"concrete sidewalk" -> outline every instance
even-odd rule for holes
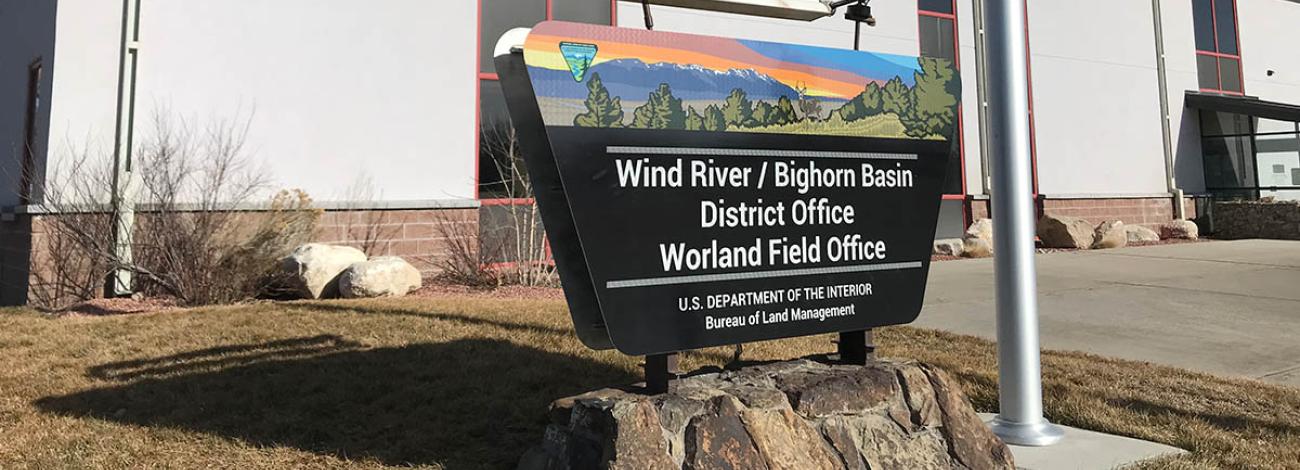
[[[1061,442],[1048,447],[1009,446],[1017,469],[1030,470],[1109,470],[1168,455],[1185,453],[1187,451],[1166,445],[1131,438],[1062,426],[1065,436]],[[991,413],[980,413],[981,418],[990,423],[996,415]]]
[[[1222,375],[1244,376],[1300,387],[1300,242],[1265,240],[1221,241],[1038,255],[1040,319],[1043,348],[1085,351],[1102,355],[1164,364]],[[995,338],[993,264],[991,259],[936,262],[932,266],[925,307],[914,326]]]

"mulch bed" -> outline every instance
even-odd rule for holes
[[[425,286],[409,294],[408,297],[426,297],[467,296],[489,298],[517,298],[550,299],[560,300],[564,299],[563,291],[557,287],[536,287],[514,286],[486,287],[472,287],[450,284],[437,280],[427,280]]]
[[[127,298],[116,298],[112,299],[102,298],[81,302],[55,314],[60,317],[96,317],[148,313],[171,310],[180,308],[173,299],[163,298],[145,298],[141,299]]]

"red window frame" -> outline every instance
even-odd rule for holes
[[[474,197],[484,205],[499,205],[532,204],[533,199],[489,198],[485,199],[481,198],[481,185],[480,136],[482,121],[481,86],[483,81],[500,81],[499,74],[491,72],[482,72],[482,12],[484,0],[477,0],[476,21],[476,35],[475,92],[475,103],[474,148],[475,176]],[[617,0],[610,0],[610,26],[617,26]],[[553,20],[553,0],[544,0],[546,4],[546,20]]]
[[[1216,78],[1219,88],[1199,88],[1199,91],[1244,96],[1245,92],[1245,80],[1241,57],[1242,45],[1240,39],[1240,23],[1238,15],[1237,0],[1231,0],[1233,10],[1232,14],[1233,32],[1237,48],[1237,54],[1230,54],[1220,53],[1217,4],[1216,0],[1209,0],[1211,20],[1211,26],[1215,51],[1207,51],[1196,49],[1195,54],[1199,56],[1215,57]],[[1222,71],[1222,58],[1235,60],[1237,68],[1237,74],[1241,87],[1241,91],[1223,90]]]

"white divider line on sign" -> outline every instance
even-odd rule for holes
[[[606,287],[610,289],[713,282],[791,277],[829,274],[916,269],[920,268],[924,265],[919,260],[910,262],[882,263],[856,265],[749,272],[690,275],[610,281],[606,282]]]
[[[904,154],[869,152],[823,151],[760,149],[718,148],[679,147],[620,146],[607,146],[607,154],[630,155],[716,156],[759,157],[798,158],[831,158],[856,159],[911,160],[918,160],[918,154]]]

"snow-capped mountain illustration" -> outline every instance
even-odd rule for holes
[[[591,66],[585,75],[586,81],[598,74],[612,96],[617,96],[626,101],[636,101],[643,100],[662,83],[668,83],[675,97],[685,100],[722,100],[732,89],[743,89],[751,100],[775,100],[782,96],[794,99],[799,95],[794,89],[769,76],[750,69],[734,69],[720,71],[694,65],[683,65],[668,63],[658,63],[648,64],[636,59],[618,59]],[[560,98],[584,99],[588,96],[586,82],[578,83],[568,71],[530,68],[529,73],[536,84],[548,86],[549,96]]]

